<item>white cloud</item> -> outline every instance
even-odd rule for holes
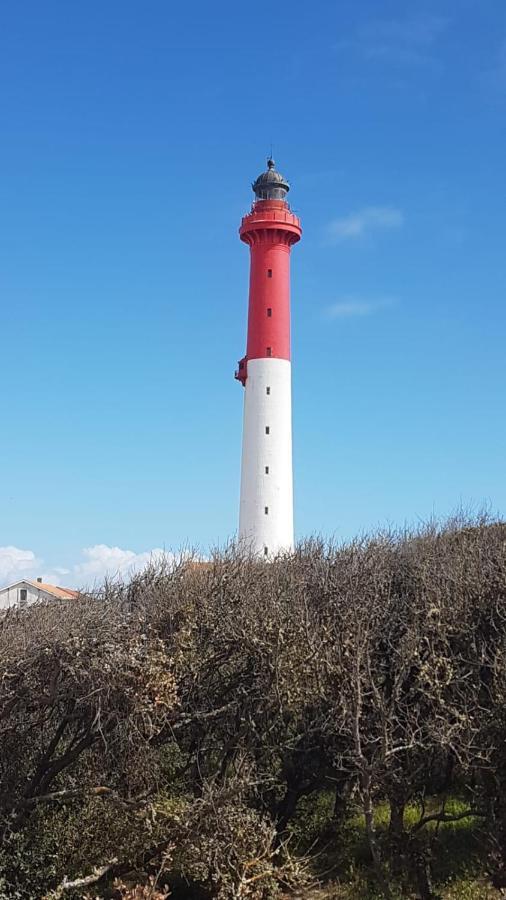
[[[57,566],[50,569],[41,571],[39,566],[36,573],[32,573],[31,578],[33,581],[37,577],[41,577],[43,582],[49,584],[66,587],[72,587],[69,581],[68,577],[71,571],[67,568]]]
[[[389,19],[370,21],[363,26],[360,33],[371,41],[382,41],[397,45],[424,46],[433,45],[450,22],[447,17],[429,14],[418,14],[402,19]]]
[[[393,207],[369,206],[344,217],[332,220],[327,227],[327,236],[333,244],[344,240],[359,238],[371,230],[399,228],[403,225],[404,219],[402,211]]]
[[[83,549],[84,562],[79,563],[74,567],[73,578],[80,586],[94,581],[98,582],[107,577],[126,576],[147,566],[150,562],[159,560],[167,554],[160,548],[139,553],[103,544],[97,544]]]
[[[368,316],[395,304],[395,300],[391,298],[383,298],[375,301],[359,299],[351,297],[347,297],[327,307],[326,312],[326,316],[331,319],[342,318],[363,317]]]
[[[138,553],[131,550],[100,544],[82,549],[82,559],[69,568],[54,565],[43,570],[43,560],[39,559],[32,550],[25,550],[12,546],[0,547],[0,587],[6,585],[22,578],[34,579],[40,576],[44,582],[71,588],[90,587],[103,581],[105,577],[114,578],[119,576],[128,578],[129,575],[146,567],[150,562],[159,560],[167,555],[160,547]]]
[[[37,559],[34,552],[30,550],[25,550],[12,546],[0,547],[0,584],[8,584],[23,577],[29,577],[38,563]]]
[[[338,43],[337,50],[354,50],[367,60],[376,60],[396,64],[433,64],[432,48],[449,24],[447,17],[422,13],[402,19],[390,19],[372,20],[362,25],[351,39],[344,39]]]

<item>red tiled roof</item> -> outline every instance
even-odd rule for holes
[[[74,599],[79,596],[79,592],[74,590],[48,584],[37,581],[30,580],[29,583],[33,586],[50,594],[59,599]]]

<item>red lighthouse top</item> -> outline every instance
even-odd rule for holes
[[[290,273],[289,266],[291,246],[300,240],[302,230],[298,217],[293,214],[285,198],[289,188],[288,182],[275,168],[274,160],[269,159],[267,171],[261,174],[252,185],[256,198],[249,214],[243,217],[239,231],[240,238],[250,246],[251,258],[247,349],[246,355],[240,362],[236,376],[244,385],[247,380],[247,360],[273,357],[290,360]]]
[[[286,195],[290,189],[290,185],[283,175],[276,170],[274,160],[270,157],[267,161],[267,170],[260,174],[252,186],[256,198],[250,213],[243,217],[239,233],[242,240],[251,245],[260,242],[267,237],[271,241],[276,241],[290,245],[300,239],[301,232],[300,221],[291,211],[286,199]],[[265,235],[266,230],[276,233]]]

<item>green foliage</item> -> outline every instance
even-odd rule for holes
[[[329,790],[302,800],[290,828],[293,841],[301,851],[312,847],[315,874],[320,880],[339,879],[328,890],[328,897],[377,897],[382,895],[374,881],[363,813],[353,804],[345,821],[337,822],[332,819],[334,797]],[[444,897],[482,898],[497,897],[497,891],[480,876],[486,867],[486,847],[481,824],[471,816],[454,821],[440,823],[428,822],[419,841],[428,849],[437,830],[437,850],[433,863],[434,885]],[[399,848],[389,846],[388,830],[390,818],[390,806],[385,800],[377,803],[374,809],[374,821],[387,858],[390,853],[396,853]],[[409,835],[416,826],[422,815],[436,812],[440,807],[440,797],[430,797],[425,804],[415,803],[407,806],[404,815],[404,825]],[[447,815],[458,816],[468,810],[468,802],[456,796],[449,796],[444,804]],[[400,897],[406,897],[406,887],[395,874],[391,874],[392,892]]]

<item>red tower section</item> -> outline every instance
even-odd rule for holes
[[[239,233],[242,240],[249,245],[251,254],[247,346],[246,356],[241,359],[235,377],[245,386],[248,360],[273,357],[290,360],[290,248],[301,238],[301,226],[298,217],[292,213],[288,204],[284,199],[268,199],[257,199],[254,203],[251,212],[242,219]],[[275,170],[273,162],[269,159],[269,168],[266,176],[281,178]],[[285,185],[283,181],[277,188],[282,197],[285,192]],[[261,186],[257,187],[259,179],[253,188],[262,196]],[[271,182],[269,194],[273,193]]]

